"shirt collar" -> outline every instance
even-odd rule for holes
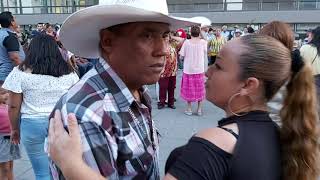
[[[2,30],[12,32],[10,33],[15,33],[16,35],[16,32],[9,28],[1,28]]]
[[[99,60],[96,65],[96,69],[98,73],[104,82],[107,86],[109,91],[113,96],[119,109],[123,112],[127,112],[130,107],[135,100],[135,99],[130,91],[123,81],[113,70],[106,60],[101,57],[100,56]],[[151,97],[149,96],[148,89],[144,86],[143,86],[139,89],[139,93],[140,93],[142,97],[141,102],[143,102],[150,110],[151,106]]]

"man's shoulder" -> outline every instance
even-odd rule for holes
[[[2,36],[2,38],[1,38],[4,44],[8,45],[12,46],[10,45],[15,45],[15,46],[19,45],[19,41],[17,36],[16,33],[8,31],[7,31],[1,35],[0,36]]]
[[[9,35],[10,32],[6,30],[0,30],[0,40],[2,44],[7,38],[8,38],[10,34]]]
[[[69,113],[75,113],[77,117],[81,117],[81,121],[86,121],[87,118],[92,115],[94,116],[103,114],[103,102],[105,97],[109,91],[108,87],[104,84],[100,76],[96,72],[95,70],[90,70],[82,79],[69,89],[67,93],[62,96],[57,104],[55,109],[60,109],[65,116]]]

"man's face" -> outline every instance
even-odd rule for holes
[[[202,27],[201,30],[205,32],[208,32],[209,31],[209,27]]]
[[[17,30],[19,27],[19,26],[16,21],[16,17],[13,17],[13,21],[11,21],[11,26],[15,29]]]
[[[227,29],[226,25],[225,27],[224,25],[222,28],[222,32],[223,30],[225,32]]]
[[[115,70],[128,87],[138,88],[146,84],[153,84],[158,81],[161,72],[164,67],[164,56],[166,55],[169,44],[168,38],[169,32],[169,25],[164,23],[144,22],[140,22],[138,23],[129,23],[122,26],[120,30],[122,32],[111,32],[107,30],[103,30],[101,34],[101,41],[102,51],[104,52],[105,47],[109,47],[109,52],[106,52],[110,66]],[[109,44],[102,42],[108,40],[108,37],[103,35],[111,34]],[[108,31],[107,33],[103,31]]]
[[[221,29],[217,29],[216,31],[216,35],[219,36],[220,36],[221,32]]]
[[[42,30],[42,24],[38,24],[37,26],[37,30],[40,31]]]

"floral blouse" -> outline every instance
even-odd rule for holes
[[[168,50],[169,51],[168,55],[165,56],[165,66],[160,76],[161,78],[166,77],[176,76],[177,72],[177,53],[176,49],[175,49],[173,44],[170,44]]]

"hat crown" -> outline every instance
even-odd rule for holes
[[[124,5],[133,7],[150,11],[162,13],[162,14],[167,15],[169,14],[166,0],[99,0],[99,5]]]

